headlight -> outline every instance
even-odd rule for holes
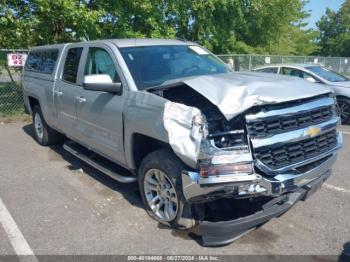
[[[237,130],[239,131],[226,132],[210,135],[204,140],[202,140],[200,151],[197,164],[201,177],[215,176],[233,174],[251,174],[254,172],[253,159],[245,139],[245,135],[243,130]],[[225,144],[229,146],[225,147],[223,144],[223,136],[225,139]]]
[[[201,141],[202,139],[206,139],[208,135],[208,125],[206,119],[206,117],[202,114],[197,114],[197,115],[193,117],[192,122],[191,137],[197,141]]]
[[[220,132],[209,135],[209,137],[208,138],[213,146],[219,148],[223,148],[227,149],[237,147],[235,148],[241,147],[246,148],[247,146],[247,139],[244,130],[235,130],[237,131]]]

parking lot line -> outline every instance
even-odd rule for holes
[[[350,132],[347,132],[343,131],[344,134],[350,135]]]
[[[329,189],[330,189],[340,192],[345,193],[349,193],[350,195],[350,190],[343,188],[339,187],[326,183],[324,183],[324,186]]]
[[[22,256],[33,256],[30,261],[38,261],[34,256],[33,252],[17,225],[3,202],[0,197],[0,223],[1,223],[14,250],[17,255]]]

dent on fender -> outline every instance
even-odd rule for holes
[[[168,101],[164,106],[164,110],[163,119],[164,127],[167,131],[169,143],[172,148],[178,157],[183,160],[185,164],[192,167],[196,167],[197,161],[197,157],[199,153],[200,147],[202,140],[206,135],[203,131],[202,124],[200,120],[202,116],[201,112],[199,109],[181,104]],[[194,120],[198,119],[198,121]]]
[[[200,130],[200,125],[193,126],[193,119],[197,116],[202,116],[199,109],[181,104],[172,102],[157,95],[146,92],[130,92],[127,101],[127,110],[124,115],[125,131],[125,137],[126,141],[131,141],[132,134],[136,133],[140,133],[150,137],[169,144],[177,156],[188,166],[195,168],[197,163],[197,157],[199,150],[201,141],[203,136]],[[131,162],[131,151],[128,158]]]

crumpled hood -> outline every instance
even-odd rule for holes
[[[276,75],[272,74],[251,72],[241,72],[239,73],[234,73],[210,75],[186,78],[180,80],[171,80],[164,83],[161,87],[172,86],[176,86],[181,84],[185,84],[201,94],[219,108],[227,120],[230,120],[241,113],[254,106],[265,104],[272,104],[296,100],[333,92],[331,89],[323,85],[312,83],[301,79]]]

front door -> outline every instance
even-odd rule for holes
[[[84,137],[84,141],[88,141],[88,145],[97,152],[110,159],[120,163],[124,163],[123,127],[122,114],[124,103],[125,91],[120,95],[104,92],[81,89],[80,98],[77,104],[78,132]],[[113,53],[109,47],[101,44],[96,44],[89,47],[85,62],[84,75],[103,74],[109,75],[114,82],[121,82],[117,68],[117,62]]]

